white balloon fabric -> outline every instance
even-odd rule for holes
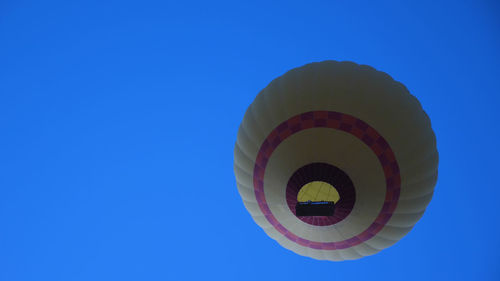
[[[438,156],[435,137],[428,117],[415,97],[400,83],[395,81],[388,75],[370,67],[349,62],[324,61],[310,64],[291,70],[273,81],[260,92],[248,109],[240,126],[234,151],[234,168],[238,190],[248,211],[259,226],[282,246],[298,254],[318,259],[336,261],[356,259],[373,254],[392,245],[408,233],[423,214],[432,197],[438,171]],[[340,196],[333,216],[296,216],[297,195],[302,186],[315,181],[325,182],[335,187]]]

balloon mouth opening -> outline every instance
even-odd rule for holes
[[[297,196],[297,203],[295,207],[296,212],[295,213],[297,217],[312,216],[333,216],[335,209],[335,203],[340,200],[340,195],[333,185],[323,181],[312,181],[301,187]]]
[[[346,173],[340,169],[330,164],[324,163],[312,163],[299,168],[289,179],[286,190],[286,197],[288,206],[294,215],[300,220],[311,225],[324,226],[331,225],[339,222],[346,218],[352,210],[355,202],[355,190],[352,181]]]

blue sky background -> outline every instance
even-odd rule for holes
[[[0,1],[0,281],[51,280],[299,280],[304,278],[333,280],[500,280],[500,191],[498,187],[500,46],[500,4],[496,1],[363,1],[232,1],[222,2],[156,1]],[[337,263],[313,260],[290,252],[265,235],[247,213],[238,194],[233,173],[233,149],[239,123],[256,94],[274,78],[297,66],[326,59],[347,60],[376,67],[402,82],[419,99],[432,120],[440,154],[439,179],[432,202],[417,227],[393,247],[361,260]],[[183,207],[186,200],[195,207]]]

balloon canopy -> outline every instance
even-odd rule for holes
[[[349,62],[324,61],[310,64],[291,70],[274,80],[260,92],[247,110],[240,126],[234,151],[234,169],[239,192],[246,208],[258,225],[282,246],[298,254],[314,258],[335,261],[356,259],[373,254],[392,245],[408,233],[422,216],[432,197],[438,171],[438,156],[435,137],[430,121],[417,99],[400,83],[395,81],[388,75],[370,67]]]

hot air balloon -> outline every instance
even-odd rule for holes
[[[298,254],[316,259],[336,261],[357,259],[374,254],[394,244],[409,232],[422,216],[432,197],[437,178],[438,156],[435,137],[429,118],[418,101],[405,87],[385,73],[368,66],[349,62],[324,61],[309,64],[291,70],[274,80],[260,92],[248,108],[240,125],[234,150],[234,169],[238,190],[245,206],[255,222],[272,238],[285,248]]]

